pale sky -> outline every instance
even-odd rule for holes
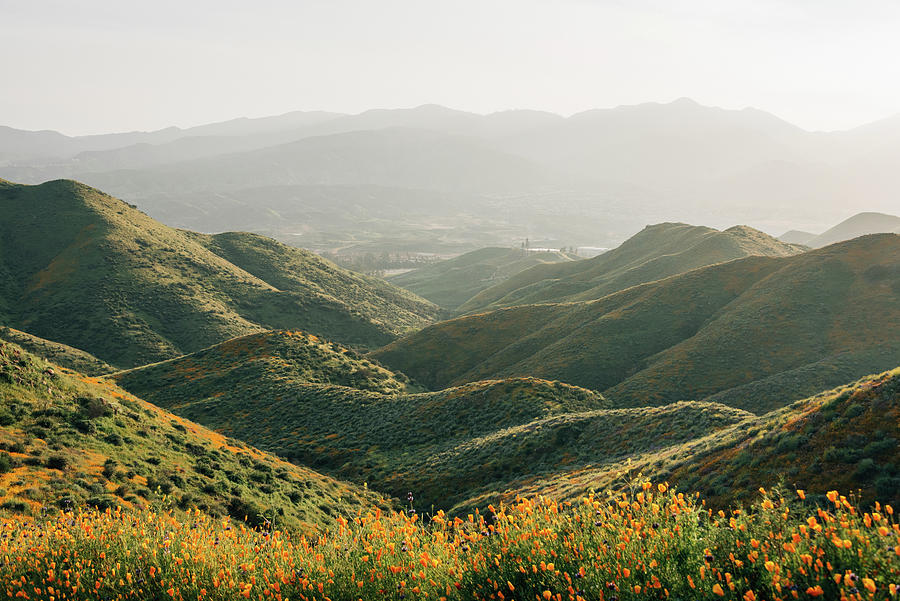
[[[54,129],[70,134],[183,127],[242,116],[257,117],[297,110],[328,110],[354,113],[373,108],[399,108],[431,103],[482,113],[513,108],[543,109],[567,115],[587,109],[690,97],[703,104],[733,108],[755,106],[808,129],[844,129],[900,113],[900,2],[891,0],[257,0],[0,0],[0,124],[26,129]]]

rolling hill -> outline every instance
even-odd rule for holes
[[[795,402],[787,397],[772,411],[759,415],[713,402],[683,401],[655,407],[613,408],[599,394],[563,384],[528,378],[477,382],[432,393],[379,394],[338,384],[359,384],[346,375],[367,365],[302,333],[274,332],[233,340],[184,357],[114,375],[118,383],[179,415],[334,476],[368,484],[371,489],[398,497],[412,490],[419,505],[465,512],[501,499],[512,500],[517,493],[572,498],[593,489],[623,485],[622,473],[642,471],[645,475],[703,492],[717,507],[748,500],[758,487],[776,485],[780,476],[816,495],[836,487],[863,490],[866,499],[894,500],[900,465],[897,453],[900,368]],[[322,384],[326,373],[336,384]]]
[[[863,237],[799,255],[784,257],[750,257],[702,268],[614,293],[595,301],[520,306],[462,317],[432,325],[372,353],[373,358],[433,389],[489,378],[531,376],[557,380],[601,391],[618,406],[660,405],[680,400],[717,400],[758,414],[864,374],[891,368],[900,360],[900,235],[886,234]]]
[[[712,447],[671,468],[672,479],[710,496],[714,502],[749,500],[751,491],[745,488],[750,481],[766,486],[775,485],[782,477],[787,485],[795,485],[823,497],[826,491],[836,488],[860,491],[860,499],[865,505],[876,499],[900,505],[900,370],[896,369],[819,394],[763,416],[749,427],[736,429],[734,433],[722,438]]]
[[[9,326],[82,349],[117,367],[130,367],[191,352],[241,334],[277,327],[301,328],[339,342],[366,347],[384,344],[403,332],[428,323],[439,313],[437,307],[381,280],[351,273],[313,254],[258,236],[237,233],[208,236],[175,230],[157,222],[123,202],[77,182],[62,180],[31,187],[0,181],[0,316]]]
[[[40,338],[22,331],[0,325],[0,339],[17,345],[21,348],[44,360],[88,376],[104,375],[118,370],[84,351],[56,342]]]
[[[215,398],[226,392],[230,395],[266,395],[270,386],[280,390],[292,385],[317,384],[336,385],[385,394],[397,394],[411,389],[407,378],[401,374],[396,374],[358,355],[351,350],[300,331],[268,331],[235,338],[185,356],[116,373],[113,377],[119,385],[132,390],[141,390],[169,408],[190,399]]]
[[[900,217],[881,213],[868,212],[857,214],[845,220],[817,236],[813,237],[804,244],[814,248],[820,248],[834,243],[843,241],[869,234],[882,233],[900,233]]]
[[[536,265],[575,261],[579,257],[560,251],[536,252],[517,249],[491,247],[469,252],[457,257],[387,278],[391,283],[406,289],[444,308],[452,310],[457,308],[479,292],[501,282],[518,273]]]
[[[664,223],[647,227],[618,247],[591,259],[574,263],[544,264],[523,271],[477,294],[458,309],[463,313],[471,313],[509,306],[549,302],[593,300],[632,286],[656,280],[704,266],[750,256],[787,256],[799,253],[802,249],[795,245],[783,243],[761,232],[745,226],[737,226],[721,231],[710,228],[677,223]]]
[[[299,332],[268,332],[235,339],[190,355],[115,374],[114,379],[121,386],[177,414],[297,462],[343,478],[368,483],[370,487],[400,497],[413,486],[419,497],[437,503],[450,491],[440,476],[429,480],[432,469],[420,470],[418,461],[502,430],[538,422],[538,429],[551,427],[539,424],[556,416],[595,412],[610,406],[599,394],[577,387],[530,378],[478,382],[437,392],[418,393],[407,391],[405,379],[331,344]],[[481,476],[473,475],[471,482],[494,475],[486,470]],[[465,488],[453,489],[452,495],[464,495]],[[588,419],[603,421],[603,416],[591,414]]]
[[[735,422],[708,435],[700,435],[688,442],[642,450],[607,461],[564,466],[554,473],[510,481],[505,490],[485,491],[460,503],[455,510],[463,511],[501,500],[510,501],[520,495],[545,494],[565,498],[575,498],[592,490],[621,487],[631,474],[671,482],[683,490],[693,490],[708,498],[711,506],[723,508],[750,502],[760,486],[768,488],[782,485],[805,490],[810,502],[824,506],[827,491],[837,489],[856,492],[856,499],[865,507],[877,500],[898,506],[900,499],[900,367],[822,392],[760,416]]]
[[[176,416],[131,395],[112,384],[48,363],[11,343],[0,340],[0,509],[31,514],[43,507],[93,506],[100,508],[123,506],[197,508],[213,516],[227,515],[259,525],[265,518],[289,529],[310,530],[330,522],[338,515],[385,504],[384,500],[371,493],[292,464]]]

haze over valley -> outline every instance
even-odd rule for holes
[[[313,251],[339,253],[435,253],[446,256],[486,246],[514,246],[527,238],[547,247],[612,247],[651,222],[678,221],[721,228],[743,223],[776,235],[792,230],[821,232],[860,211],[898,213],[900,122],[894,117],[845,131],[811,133],[757,109],[725,110],[685,99],[587,111],[566,118],[547,112],[519,110],[480,115],[429,104],[411,109],[373,110],[354,115],[319,112],[293,112],[277,117],[235,120],[187,129],[169,128],[155,132],[73,137],[47,132],[0,129],[0,177],[28,184],[61,178],[76,179],[122,198],[168,225],[213,233],[233,230],[254,231]]]

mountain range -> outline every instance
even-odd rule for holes
[[[666,104],[651,103],[588,111],[565,118],[536,111],[511,111],[484,116],[430,105],[409,109],[369,111],[361,114],[291,113],[280,117],[240,120],[181,130],[69,138],[52,132],[0,131],[0,154],[6,158],[0,177],[32,184],[52,178],[76,178],[125,199],[169,225],[207,231],[250,229],[318,250],[383,248],[384,238],[419,232],[414,249],[431,252],[478,248],[528,236],[560,246],[617,244],[648,221],[685,220],[719,226],[734,220],[767,230],[822,229],[844,217],[847,208],[895,213],[900,132],[896,118],[841,132],[809,132],[756,109],[725,110],[682,99]],[[483,228],[476,234],[470,226],[475,221]],[[394,196],[410,199],[398,205]]]

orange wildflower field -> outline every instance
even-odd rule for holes
[[[28,599],[197,599],[324,600],[365,599],[477,599],[559,601],[649,599],[729,599],[748,601],[804,599],[851,600],[896,599],[900,582],[900,530],[892,507],[877,505],[864,511],[836,492],[829,493],[826,507],[812,506],[801,490],[790,494],[762,491],[759,500],[745,510],[711,511],[698,497],[645,481],[620,494],[592,494],[572,503],[536,498],[453,518],[439,512],[424,519],[411,510],[386,514],[379,511],[338,518],[332,529],[314,536],[248,528],[244,522],[212,518],[197,511],[178,513],[123,509],[95,512],[69,511],[35,518],[15,517],[2,520],[0,544],[0,596]]]

